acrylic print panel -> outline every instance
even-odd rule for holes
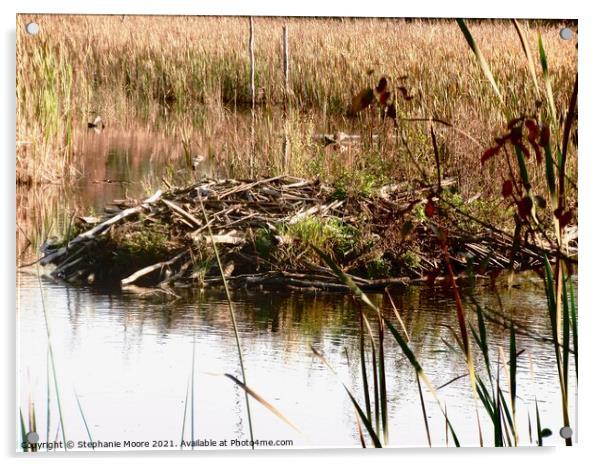
[[[577,22],[573,20],[478,20],[375,18],[17,15],[17,288],[18,324],[17,451],[166,449],[170,450],[572,445],[576,440],[577,352]]]

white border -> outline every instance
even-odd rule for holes
[[[492,465],[524,460],[558,464],[575,463],[597,453],[596,446],[602,445],[600,361],[595,344],[600,337],[600,296],[595,295],[597,271],[594,264],[601,263],[599,238],[596,230],[601,198],[596,187],[602,185],[596,174],[601,172],[601,158],[600,77],[600,25],[593,7],[574,1],[540,1],[510,0],[488,4],[459,0],[453,1],[390,2],[380,1],[350,3],[339,0],[332,2],[309,0],[293,2],[226,0],[207,2],[189,0],[130,2],[111,0],[81,2],[37,0],[22,0],[13,4],[1,3],[2,33],[1,89],[3,94],[0,129],[2,137],[2,188],[3,212],[11,212],[2,229],[2,294],[5,304],[2,309],[4,338],[2,398],[4,403],[0,445],[9,465],[18,460],[29,462],[34,458],[16,458],[14,452],[14,424],[15,324],[14,310],[15,296],[15,240],[13,219],[15,215],[14,180],[15,92],[15,14],[19,12],[46,13],[196,14],[322,16],[338,16],[491,17],[578,18],[580,38],[579,51],[579,73],[580,77],[579,122],[580,249],[579,288],[580,320],[580,360],[582,371],[579,396],[579,444],[573,448],[479,451],[474,449],[428,451],[411,449],[383,451],[324,450],[243,452],[191,452],[99,453],[95,454],[71,453],[66,456],[79,462],[92,462],[124,458],[135,464],[161,464],[173,458],[183,461],[240,461],[246,464],[306,463],[331,462],[340,459],[348,463],[413,461],[422,464],[440,463],[481,464],[485,461]],[[64,462],[65,454],[55,454],[42,461]]]

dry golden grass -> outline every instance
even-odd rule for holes
[[[344,116],[353,95],[386,74],[394,80],[405,74],[414,100],[400,104],[400,117],[435,117],[448,121],[477,140],[472,142],[457,131],[436,127],[446,175],[458,176],[463,194],[498,191],[495,162],[482,169],[478,158],[506,123],[502,110],[456,23],[450,20],[414,21],[391,19],[255,18],[256,83],[269,105],[261,108],[255,145],[258,171],[271,172],[286,169],[290,174],[336,176],[344,172],[379,167],[377,178],[405,178],[415,176],[409,154],[432,176],[435,169],[427,124],[403,123],[400,131],[408,145],[400,144],[399,134],[389,143],[373,145],[369,136],[384,133],[378,119],[367,115],[352,120]],[[239,173],[250,165],[248,119],[241,121],[235,111],[249,102],[248,18],[230,17],[74,16],[28,15],[18,17],[17,52],[17,139],[30,142],[18,152],[18,178],[36,181],[62,174],[69,165],[72,134],[97,112],[111,125],[125,125],[133,119],[151,120],[164,131],[179,134],[184,127],[187,137],[210,139],[210,152],[223,167],[236,168]],[[516,116],[535,111],[537,98],[519,38],[510,21],[467,22],[498,81],[509,113]],[[557,109],[567,108],[577,67],[576,41],[562,41],[558,33],[560,24],[522,22],[542,87],[536,36],[541,33],[548,58]],[[293,97],[286,128],[292,140],[291,159],[286,167],[280,159],[284,123],[275,115],[277,104],[283,101],[281,38],[283,24],[289,26],[290,86]],[[311,141],[312,132],[344,131],[362,134],[364,143],[332,157]],[[41,25],[40,35],[27,37],[22,26],[32,19]],[[569,174],[576,179],[576,163],[569,162]]]
[[[457,25],[452,21],[414,21],[370,19],[341,19],[255,18],[257,86],[264,89],[267,97],[279,99],[282,95],[281,25],[288,24],[291,62],[291,88],[302,105],[335,107],[348,105],[351,92],[368,83],[366,70],[374,69],[376,74],[407,75],[423,96],[419,108],[450,117],[466,109],[453,104],[478,103],[481,111],[490,110],[495,103]],[[33,40],[24,40],[23,28],[19,28],[21,59],[39,47],[48,47],[46,55],[65,58],[71,66],[78,103],[90,104],[90,92],[139,93],[150,99],[173,98],[189,101],[207,98],[214,92],[221,91],[224,98],[248,98],[248,19],[235,17],[55,16],[20,16],[19,24],[35,19],[42,25],[41,34]],[[529,103],[533,95],[528,82],[527,68],[518,37],[509,21],[469,23],[474,35],[509,98],[517,98],[519,103]],[[566,99],[576,67],[576,51],[573,43],[561,41],[557,26],[537,26],[526,31],[533,55],[537,56],[537,31],[542,33],[555,83],[559,104]]]

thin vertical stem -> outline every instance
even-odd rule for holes
[[[50,396],[50,354],[47,348],[47,372],[46,377],[47,389],[46,393],[47,403],[47,408],[46,413],[47,417],[46,422],[46,440],[49,445],[50,442]],[[47,444],[47,449],[49,452],[50,448]]]
[[[250,145],[251,143],[250,152],[250,172],[251,178],[255,178],[255,106],[256,100],[255,77],[255,67],[254,44],[254,26],[253,17],[249,17],[249,50],[250,72],[250,87],[251,109],[251,130]]]
[[[381,413],[382,418],[383,440],[384,445],[388,444],[388,409],[387,404],[386,381],[384,353],[384,325],[382,317],[379,315],[379,376],[380,380],[379,385],[380,391]]]
[[[194,450],[194,383],[195,363],[196,341],[196,333],[194,333],[193,336],[192,364],[191,369],[191,392],[190,396],[191,404],[190,402],[191,410],[190,420],[191,426],[191,449]]]
[[[287,119],[287,112],[289,97],[289,66],[288,43],[288,29],[286,24],[283,27],[282,49],[283,71],[283,109],[284,113],[283,120],[283,132],[284,136],[282,149],[283,165],[283,173],[287,173],[289,156],[289,139]]]
[[[186,392],[184,409],[182,426],[181,439],[180,448],[182,451],[184,443],[184,439],[186,420],[186,415],[188,408],[188,401],[190,386],[190,379],[187,384],[187,388]]]
[[[52,368],[53,380],[57,402],[57,406],[58,408],[60,425],[65,451],[67,451],[67,444],[65,432],[59,391],[53,352],[51,341],[51,337],[45,304],[45,300],[42,283],[39,272],[39,268],[36,268],[38,282],[41,295],[41,300],[47,336],[47,349]]]
[[[418,386],[419,393],[423,418],[425,426],[428,443],[429,447],[432,447],[432,445],[429,425],[425,405],[419,374],[416,371],[416,379]],[[446,425],[446,438],[447,436],[447,423]]]
[[[76,392],[74,391],[75,396],[80,414],[82,418],[85,428],[93,450],[95,449],[94,444],[93,438],[82,407],[81,404],[80,400]]]
[[[359,313],[360,312],[359,318],[360,322],[360,344],[362,381],[363,385],[365,405],[366,409],[366,414],[368,418],[369,423],[372,424],[372,416],[371,411],[368,378],[366,366],[365,349],[365,340],[364,321],[362,312],[360,307]]]
[[[286,115],[283,122],[284,126],[282,148],[282,154],[283,164],[282,173],[284,174],[288,173],[289,160],[290,150],[290,146],[288,130],[288,125],[286,119]]]
[[[228,303],[231,321],[233,327],[237,349],[243,384],[248,387],[245,371],[242,352],[237,324],[235,314],[229,289],[222,265],[218,249],[213,237],[212,231],[204,205],[202,198],[198,197],[202,210],[204,219],[214,251],[224,286]],[[247,390],[245,390],[245,398],[251,444],[252,449],[254,449],[254,440],[252,423],[249,399]]]
[[[284,89],[284,103],[286,109],[286,104],[288,100],[289,92],[289,61],[288,38],[288,32],[287,25],[283,25],[283,67]]]
[[[249,49],[250,71],[250,89],[251,103],[253,110],[255,105],[255,67],[254,44],[254,28],[253,17],[249,17],[249,41],[248,45]]]

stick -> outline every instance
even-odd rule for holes
[[[140,278],[166,266],[168,266],[172,264],[182,257],[189,250],[185,250],[171,259],[167,261],[157,263],[139,270],[122,280],[120,285],[125,286],[135,282]]]
[[[154,195],[144,200],[141,205],[124,210],[120,213],[101,223],[92,229],[81,234],[69,242],[68,247],[69,248],[76,244],[85,240],[91,239],[98,233],[110,226],[125,218],[137,213],[146,208],[151,204],[157,201],[162,196],[162,191],[158,190]]]
[[[204,225],[203,223],[191,214],[186,211],[174,203],[165,199],[162,199],[162,202],[175,212],[183,217],[187,220],[194,224],[198,228]]]

